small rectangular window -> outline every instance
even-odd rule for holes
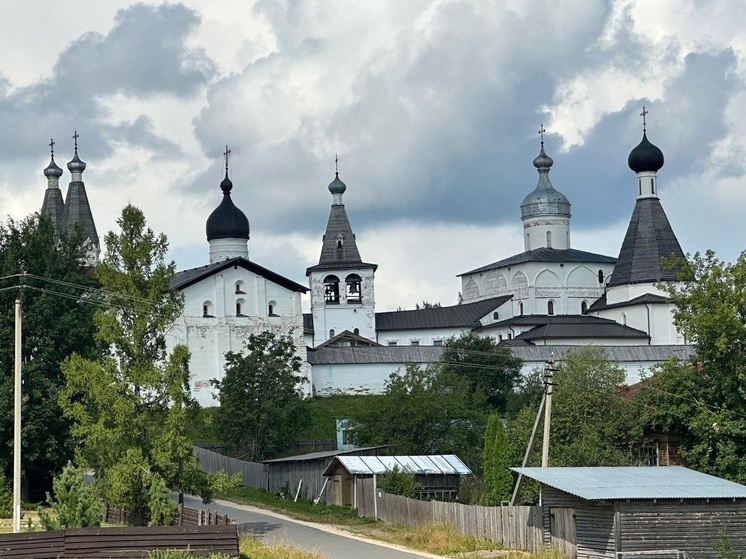
[[[412,340],[411,342],[411,346],[419,346],[420,344],[419,340]]]
[[[442,340],[434,340],[433,343],[434,346],[442,346],[443,344]]]
[[[388,341],[388,346],[397,346],[398,344],[398,342],[396,341]]]

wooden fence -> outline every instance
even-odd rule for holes
[[[179,513],[176,522],[176,526],[197,526],[226,525],[234,522],[226,515],[219,514],[215,511],[199,509],[191,509],[179,504]],[[129,518],[128,512],[124,509],[107,506],[104,513],[104,522],[115,524],[128,524]]]
[[[427,501],[416,500],[396,495],[391,495],[379,490],[374,495],[372,479],[357,479],[356,496],[359,516],[374,517],[392,523],[413,526],[429,523],[449,524],[462,533],[491,539],[509,549],[518,549],[537,552],[543,549],[542,507],[519,506],[491,507],[468,505],[453,502]]]
[[[265,465],[261,463],[249,462],[236,459],[202,448],[194,446],[193,450],[200,462],[203,471],[214,474],[224,470],[229,476],[237,473],[241,473],[241,485],[243,486],[267,489],[267,475]]]
[[[170,549],[190,550],[194,555],[207,555],[213,553],[220,553],[234,556],[238,556],[238,537],[236,525],[190,527],[181,526],[159,527],[99,528],[73,529],[44,532],[35,532],[0,535],[0,558],[27,559],[59,559],[84,557],[88,559],[108,559],[112,557],[119,559],[138,559],[146,557],[151,551]]]

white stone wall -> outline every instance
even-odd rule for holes
[[[549,248],[565,250],[570,248],[570,222],[569,218],[563,218],[550,215],[546,216],[534,217],[524,220],[523,224],[524,232],[524,246],[526,251],[542,248]]]
[[[406,364],[385,364],[378,364],[314,365],[312,369],[314,394],[324,396],[341,394],[358,395],[382,394],[390,375],[395,372],[404,372]]]
[[[420,329],[406,330],[386,331],[378,333],[378,343],[385,346],[390,345],[408,346],[412,345],[429,346],[436,345],[436,341],[443,343],[450,337],[459,337],[466,329],[460,328],[442,328],[440,329]],[[396,344],[390,343],[395,341]],[[414,344],[411,342],[419,342]]]
[[[360,336],[376,341],[375,320],[375,296],[374,281],[375,277],[373,268],[318,271],[312,272],[309,279],[311,294],[311,311],[314,323],[314,333],[313,348],[332,338],[332,330],[335,336],[345,330],[353,332],[357,329]],[[351,274],[357,274],[361,279],[361,303],[347,303],[345,278]],[[327,304],[324,297],[324,280],[328,275],[333,275],[340,279],[339,292],[340,298],[338,304]]]
[[[544,263],[538,262],[527,262],[500,269],[461,276],[463,302],[467,303],[503,295],[513,295],[513,316],[520,316],[522,305],[524,315],[539,314],[544,315],[548,313],[548,302],[553,301],[555,315],[565,314],[580,315],[583,301],[589,306],[603,294],[603,289],[609,275],[613,270],[613,264]],[[604,284],[598,282],[600,269],[603,273]]]
[[[311,388],[311,372],[306,356],[306,348],[302,325],[301,294],[274,283],[238,266],[226,269],[184,289],[185,311],[171,330],[168,340],[170,347],[178,343],[186,344],[191,353],[190,376],[193,395],[202,406],[212,406],[217,405],[210,382],[214,378],[223,378],[225,362],[225,352],[242,352],[250,334],[269,330],[280,335],[290,334],[294,340],[297,352],[303,361],[302,374],[304,381],[304,391],[309,395]],[[210,316],[204,316],[203,308],[207,304]],[[237,315],[236,303],[241,305],[241,314]],[[274,316],[269,316],[270,303]]]

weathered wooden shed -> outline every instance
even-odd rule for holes
[[[712,546],[719,540],[721,528],[726,532],[735,553],[746,554],[746,486],[677,466],[665,467],[631,467],[513,468],[517,472],[541,483],[544,543],[573,559],[628,559],[637,556],[678,558],[684,552],[692,559],[717,559],[719,555]]]
[[[322,451],[264,461],[267,472],[267,490],[274,492],[280,492],[287,488],[294,498],[299,484],[302,480],[300,496],[307,500],[313,500],[321,495],[321,502],[331,503],[331,493],[328,486],[324,489],[325,478],[321,476],[334,457],[339,455],[370,456],[382,453],[388,446],[381,446],[343,450]]]
[[[419,485],[416,497],[444,500],[452,500],[458,493],[462,476],[472,474],[471,470],[455,455],[393,456],[360,456],[342,455],[334,458],[322,474],[332,480],[331,494],[332,504],[357,508],[357,480],[371,478],[397,469],[403,472],[413,474],[415,482]]]

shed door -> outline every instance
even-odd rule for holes
[[[576,559],[576,539],[575,508],[568,508],[552,507],[550,510],[550,525],[551,547],[570,559]]]

